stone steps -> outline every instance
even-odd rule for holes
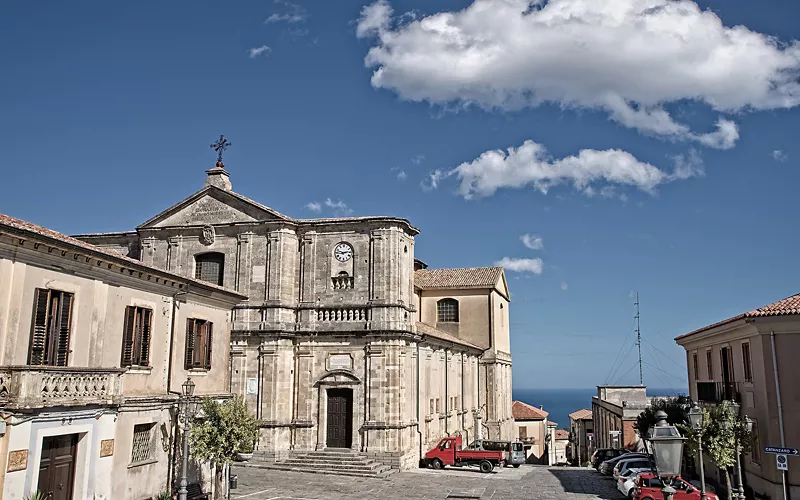
[[[348,450],[321,450],[307,452],[279,462],[250,462],[246,466],[266,469],[325,474],[362,477],[384,478],[396,472],[390,467],[356,452]]]

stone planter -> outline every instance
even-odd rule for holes
[[[246,462],[253,458],[253,452],[247,452],[249,453],[241,452],[236,452],[236,457],[237,461],[244,462]]]

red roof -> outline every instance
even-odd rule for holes
[[[494,288],[503,272],[503,267],[488,267],[484,268],[466,268],[444,269],[421,269],[414,272],[414,284],[423,290],[428,289]]]
[[[572,413],[568,416],[573,420],[585,420],[593,418],[593,414],[591,410],[587,409],[582,409]]]
[[[567,430],[561,429],[557,429],[554,431],[555,439],[558,440],[568,440],[569,438],[569,433]]]
[[[674,340],[677,340],[720,326],[737,321],[742,319],[760,317],[796,315],[800,315],[800,293],[761,307],[750,311],[704,327],[678,337]]]
[[[544,410],[519,401],[513,401],[512,408],[512,415],[515,420],[543,420],[550,414]]]

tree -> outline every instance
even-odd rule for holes
[[[722,403],[703,410],[704,414],[704,425],[700,432],[695,431],[685,424],[681,426],[682,433],[689,439],[688,444],[692,452],[696,454],[698,449],[698,441],[701,434],[702,436],[703,451],[724,473],[729,500],[733,500],[733,490],[728,469],[736,464],[736,446],[737,440],[742,454],[750,450],[750,433],[743,429],[741,417],[732,411],[729,400]]]
[[[218,497],[223,490],[222,485],[224,468],[235,458],[237,452],[253,450],[253,446],[258,436],[258,422],[248,409],[242,396],[237,395],[222,404],[211,398],[204,398],[201,404],[200,417],[190,429],[189,442],[192,456],[198,459],[208,461],[216,468],[216,485],[215,492]]]
[[[678,396],[676,397],[659,398],[653,399],[649,407],[639,414],[634,425],[637,432],[642,439],[647,439],[649,429],[657,423],[655,416],[656,412],[663,411],[667,413],[667,423],[674,425],[688,425],[687,414],[692,405],[691,397],[685,396]]]

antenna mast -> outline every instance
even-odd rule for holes
[[[637,291],[635,304],[636,310],[636,316],[635,314],[636,323],[637,341],[636,343],[638,347],[638,358],[640,378],[640,385],[643,385],[643,372],[642,368],[641,345],[640,317],[639,310],[639,297]]]

